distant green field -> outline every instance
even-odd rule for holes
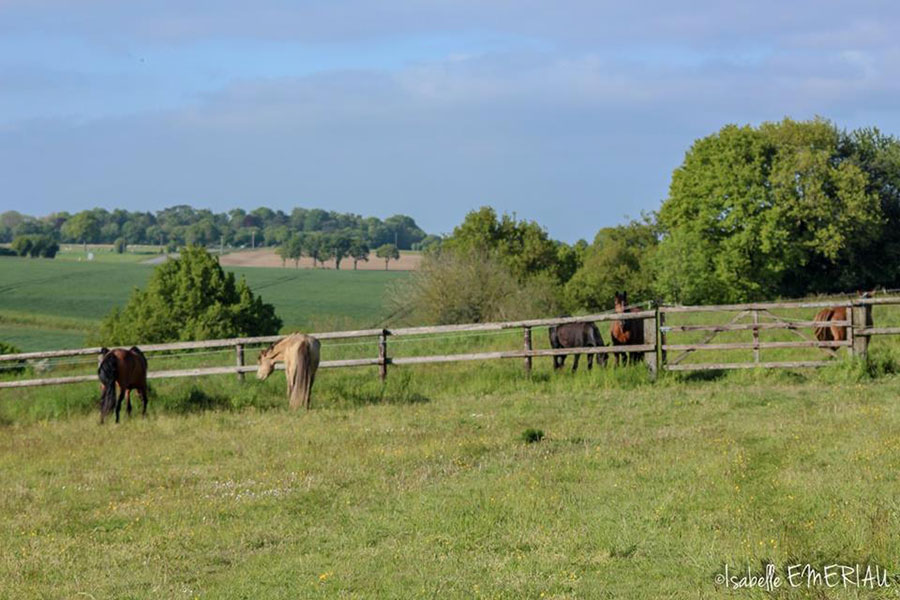
[[[85,337],[113,307],[124,305],[134,287],[145,286],[154,266],[130,262],[81,261],[13,258],[0,258],[0,341],[7,341],[25,350],[39,350],[81,345]],[[275,306],[277,314],[284,320],[284,330],[375,326],[385,317],[384,298],[388,284],[408,276],[406,272],[309,270],[227,267],[239,277],[244,276],[253,290]]]

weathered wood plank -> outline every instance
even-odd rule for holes
[[[851,304],[851,300],[839,301],[834,300],[830,301],[779,302],[736,304],[712,305],[677,306],[661,306],[660,311],[666,313],[681,313],[725,311],[762,310],[779,309],[836,307],[845,306],[849,307]],[[895,301],[900,304],[900,297]]]
[[[873,335],[896,335],[900,334],[900,327],[866,327],[862,328],[854,328],[853,331],[854,335],[860,335],[864,336]]]
[[[782,348],[823,348],[846,347],[852,346],[850,341],[845,340],[843,341],[800,341],[778,342],[746,342],[724,343],[692,344],[667,344],[663,346],[664,350],[680,351],[717,350],[769,349]]]
[[[757,363],[753,362],[741,363],[703,363],[671,365],[666,365],[666,370],[671,371],[719,370],[749,369],[760,368],[812,368],[825,366],[835,364],[835,362],[830,360],[823,360],[819,361],[797,361],[775,362],[763,362]]]
[[[715,331],[719,332],[724,331],[741,331],[759,329],[789,329],[823,327],[832,326],[846,326],[851,323],[848,321],[838,321],[807,321],[754,323],[742,324],[702,325],[685,325],[677,326],[667,325],[665,330],[669,332],[680,331]]]

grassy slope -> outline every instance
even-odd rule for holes
[[[0,339],[11,342],[26,350],[40,350],[82,345],[84,338],[114,306],[123,305],[134,287],[144,286],[152,270],[151,266],[129,263],[59,261],[43,259],[0,258]],[[364,272],[251,268],[227,269],[247,278],[249,284],[265,301],[273,303],[285,323],[285,329],[357,326],[371,326],[384,316],[383,299],[386,285],[407,275],[397,272]]]
[[[722,564],[872,562],[899,569],[897,469],[900,464],[900,379],[886,378],[874,383],[829,383],[828,375],[739,374],[714,383],[667,380],[650,387],[639,370],[550,375],[542,362],[534,380],[525,380],[516,363],[393,370],[383,391],[370,371],[325,372],[317,381],[316,410],[306,414],[285,411],[282,378],[239,384],[231,377],[157,385],[149,419],[99,427],[91,407],[94,386],[29,391],[27,395],[0,397],[0,407],[24,424],[5,426],[0,441],[0,597],[166,597],[170,598],[427,597],[708,597],[726,593],[712,583]],[[30,423],[21,406],[69,405],[68,418]],[[528,427],[542,428],[547,438],[526,446],[518,437]],[[238,406],[231,410],[197,410],[201,406]]]

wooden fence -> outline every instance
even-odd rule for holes
[[[524,369],[530,374],[534,358],[580,353],[597,355],[618,352],[640,353],[654,378],[658,370],[677,371],[758,368],[794,368],[817,367],[831,363],[839,348],[846,346],[854,356],[866,358],[870,336],[900,334],[900,327],[873,327],[872,306],[900,304],[900,297],[838,301],[788,302],[698,306],[660,306],[651,310],[508,322],[312,333],[327,346],[328,341],[355,338],[372,340],[374,357],[322,361],[320,368],[377,366],[382,380],[387,376],[388,366],[502,359],[523,359]],[[641,345],[596,347],[572,349],[535,349],[532,340],[532,329],[574,322],[606,322],[616,320],[643,320],[645,337]],[[440,335],[455,333],[512,330],[522,330],[522,349],[441,355],[396,357],[389,356],[389,339],[407,336]],[[283,336],[263,336],[175,343],[142,345],[141,349],[146,353],[183,351],[234,347],[235,365],[149,372],[149,378],[192,377],[235,373],[242,378],[245,373],[256,371],[256,366],[244,364],[245,349],[250,346],[259,346],[279,340]],[[843,321],[822,321],[789,319],[771,313],[777,309],[820,309],[827,307],[848,307],[848,319]],[[0,363],[79,356],[99,355],[100,347],[0,355]],[[817,348],[828,354],[829,358],[817,360],[765,361],[761,359],[761,351],[785,348]],[[62,377],[0,381],[0,389],[76,383],[96,381],[96,374]],[[753,361],[687,363],[681,362],[695,352],[749,350],[753,356]],[[674,315],[704,313],[735,313],[728,323],[671,325],[667,323]],[[827,326],[847,327],[848,337],[842,341],[818,341],[812,334],[812,328]],[[715,342],[715,338],[720,332],[749,331],[753,338],[748,342]],[[684,332],[707,332],[701,342],[678,344],[669,342],[670,335]],[[801,339],[790,341],[760,341],[760,331],[789,331]]]
[[[369,366],[378,366],[380,379],[386,379],[388,365],[404,365],[517,358],[523,359],[525,370],[531,372],[533,358],[577,353],[590,354],[608,354],[617,351],[642,352],[655,373],[656,367],[657,346],[655,342],[656,310],[620,314],[597,314],[573,317],[506,322],[386,329],[373,329],[350,331],[311,333],[327,346],[328,340],[356,338],[372,338],[377,357],[321,361],[319,368],[335,368]],[[615,348],[608,346],[574,349],[534,349],[532,342],[532,329],[574,322],[639,319],[645,321],[645,329],[655,332],[641,345],[620,346]],[[516,350],[425,356],[393,357],[388,356],[388,339],[407,336],[438,335],[465,332],[490,332],[521,328],[523,335],[523,350]],[[149,344],[139,346],[146,353],[234,347],[235,351],[236,365],[149,372],[148,377],[152,379],[228,374],[236,374],[241,378],[244,373],[256,371],[257,367],[243,364],[245,347],[272,343],[284,337],[280,335],[160,344]],[[4,362],[91,355],[99,356],[100,347],[0,355],[0,365]],[[49,385],[57,385],[97,381],[96,374],[65,377],[0,381],[0,389]]]

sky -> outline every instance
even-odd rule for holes
[[[152,211],[180,203],[220,211],[261,206],[290,211],[295,205],[384,217],[399,213],[411,215],[429,233],[450,233],[469,211],[485,205],[544,225],[552,237],[571,242],[658,208],[666,196],[670,177],[694,141],[727,125],[822,116],[847,129],[872,126],[900,136],[900,5],[894,2],[809,0],[740,2],[647,0],[643,2],[496,0],[207,1],[0,0],[0,209],[38,215],[97,207]]]

